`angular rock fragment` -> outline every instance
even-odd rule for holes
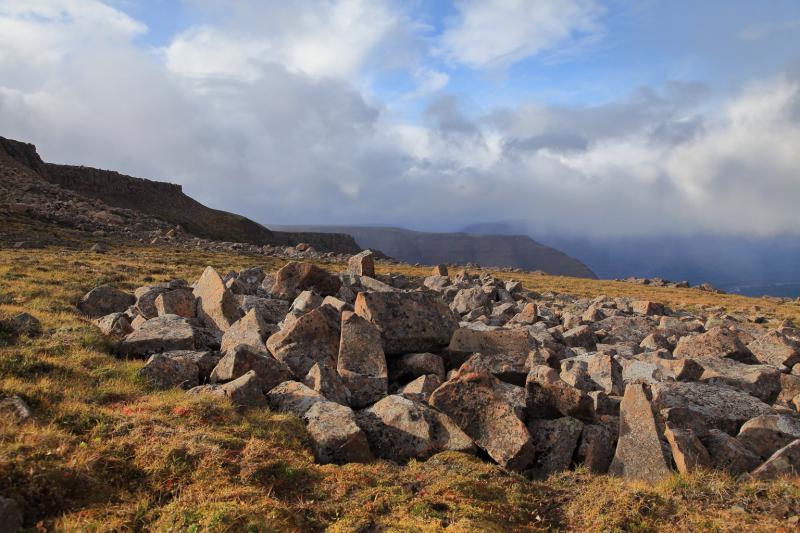
[[[614,419],[611,423],[595,424],[587,424],[583,426],[579,443],[575,453],[576,462],[585,466],[590,471],[598,474],[607,473],[616,449],[618,426],[618,420]]]
[[[192,388],[188,392],[194,394],[210,394],[223,397],[227,397],[236,407],[265,407],[267,404],[267,399],[263,391],[261,381],[256,375],[254,371],[250,371],[236,379],[222,385],[202,385]]]
[[[765,462],[751,473],[752,478],[760,480],[771,480],[783,476],[797,476],[800,472],[800,439],[793,441],[777,451]]]
[[[373,458],[366,435],[357,424],[355,415],[350,408],[332,401],[315,402],[306,412],[303,418],[307,425],[306,428],[309,435],[316,460],[322,464],[333,463],[337,464],[370,462]]]
[[[657,315],[663,315],[665,310],[663,304],[650,301],[640,300],[642,301],[635,301],[631,303],[631,310],[636,314],[648,316]]]
[[[244,344],[231,347],[219,361],[211,373],[210,378],[211,383],[231,381],[251,371],[254,372],[264,391],[268,391],[279,384],[292,378],[293,374],[287,366],[274,358],[268,352],[259,350],[252,346]]]
[[[442,384],[442,380],[438,375],[428,374],[419,377],[406,385],[401,389],[400,394],[411,399],[422,403],[427,402],[431,394]]]
[[[0,400],[0,411],[8,411],[14,414],[19,421],[22,422],[29,419],[33,416],[33,412],[27,403],[18,395],[13,395],[13,396]]]
[[[474,310],[491,305],[491,301],[488,295],[479,287],[474,288],[468,288],[459,290],[454,299],[451,308],[457,313],[462,315]]]
[[[438,355],[430,353],[412,353],[389,359],[388,364],[389,380],[394,382],[405,383],[412,381],[421,376],[433,374],[444,380],[445,376],[445,366],[442,357]]]
[[[348,311],[342,314],[341,337],[338,356],[337,370],[345,385],[351,392],[350,400],[353,407],[360,408],[375,402],[387,395],[388,379],[388,373],[385,355],[383,351],[380,333],[374,325],[354,313]]]
[[[564,417],[551,420],[535,419],[528,424],[528,429],[533,439],[535,451],[534,460],[527,470],[529,474],[536,478],[544,478],[551,474],[566,470],[569,468],[583,428],[583,423],[571,417]]]
[[[563,339],[565,344],[570,347],[582,347],[588,349],[594,349],[596,345],[597,339],[595,333],[589,326],[584,325],[575,327],[563,333]]]
[[[187,319],[174,315],[165,315],[145,321],[140,328],[126,336],[120,344],[119,350],[121,354],[130,357],[142,357],[157,353],[179,350],[193,350],[196,346],[196,330]]]
[[[317,363],[314,364],[304,379],[304,384],[310,388],[320,393],[327,399],[333,402],[343,405],[349,405],[351,393],[336,370],[330,363]]]
[[[277,272],[271,291],[275,297],[286,300],[293,300],[301,291],[310,290],[322,296],[337,295],[341,284],[340,279],[314,264],[303,262],[289,262]]]
[[[456,318],[444,302],[434,292],[363,292],[358,294],[355,305],[355,313],[374,324],[380,332],[386,356],[418,352],[435,351],[448,345],[454,332],[458,326]]]
[[[320,402],[328,402],[328,400],[320,393],[311,389],[304,384],[294,381],[286,381],[269,390],[266,395],[271,409],[280,412],[293,414],[302,419],[311,407]]]
[[[775,413],[773,408],[747,393],[735,390],[725,386],[688,382],[661,382],[651,386],[654,407],[658,411],[670,409],[670,416],[677,427],[699,427],[716,428],[731,434],[736,434],[743,423],[759,415]],[[686,422],[698,425],[690,426],[676,418],[680,414]]]
[[[276,299],[264,298],[248,295],[237,295],[235,298],[240,309],[242,315],[248,313],[251,309],[255,309],[262,320],[268,324],[276,324],[282,321],[290,310],[290,305],[287,301]]]
[[[194,318],[196,315],[196,300],[192,290],[187,287],[183,287],[161,293],[155,298],[154,305],[157,315],[162,316],[168,314],[172,314],[189,318]]]
[[[256,309],[251,309],[247,314],[235,322],[224,332],[221,341],[220,351],[226,352],[231,348],[240,344],[245,344],[260,350],[266,350],[265,342],[268,337],[275,332],[276,327],[272,327],[263,321],[259,315]]]
[[[158,297],[169,290],[167,284],[160,284],[156,285],[150,285],[137,288],[134,292],[136,299],[135,307],[140,315],[147,319],[153,318],[159,315],[155,302]]]
[[[166,354],[153,354],[137,374],[157,388],[164,389],[175,387],[180,387],[186,389],[197,386],[199,382],[199,369],[197,363],[189,358]]]
[[[748,365],[729,359],[705,356],[694,360],[703,367],[703,372],[698,381],[713,384],[724,384],[748,393],[767,403],[771,403],[775,400],[781,389],[780,372],[777,368],[766,365]]]
[[[103,285],[93,289],[85,295],[78,304],[78,309],[85,315],[91,318],[99,318],[114,313],[126,311],[136,300],[134,296],[128,293],[119,290],[107,285]]]
[[[711,460],[709,454],[705,447],[700,440],[691,429],[683,429],[667,425],[665,432],[665,436],[670,446],[673,459],[678,470],[681,474],[686,474],[697,468],[706,468],[711,466]]]
[[[96,319],[95,323],[102,333],[108,336],[121,337],[127,335],[133,331],[131,324],[127,317],[124,313],[116,312],[118,313],[112,313],[103,317]]]
[[[537,349],[537,342],[526,329],[497,329],[485,331],[464,327],[455,330],[448,346],[447,351],[451,358],[451,362],[455,367],[473,354],[480,353],[488,357],[499,355],[507,356],[506,360],[519,370],[526,373],[528,369],[522,370],[531,351]]]
[[[432,409],[426,405],[398,395],[392,395],[384,398],[369,408],[357,413],[357,421],[366,434],[374,453],[379,457],[399,462],[404,462],[413,458],[425,458],[440,451],[448,450],[469,452],[474,450],[474,446],[470,438],[443,414]]]
[[[296,322],[269,337],[266,343],[267,347],[274,357],[288,365],[298,379],[303,379],[314,364],[320,362],[335,365],[339,349],[340,327],[340,315],[332,306],[324,305],[299,318]]]
[[[644,385],[638,384],[629,384],[626,389],[620,408],[620,428],[618,442],[614,457],[609,469],[609,473],[626,479],[654,483],[671,474],[670,466],[671,460],[665,447],[661,431]]]
[[[746,473],[751,471],[758,467],[761,463],[761,459],[755,454],[748,449],[739,441],[735,438],[724,432],[716,429],[710,429],[707,435],[701,437],[701,440],[708,451],[711,458],[711,463],[714,468],[720,470],[724,470],[734,475]]]
[[[529,466],[534,459],[535,451],[532,440],[527,428],[504,397],[501,387],[501,382],[489,374],[469,374],[457,376],[441,385],[429,398],[429,404],[446,414],[470,437],[496,461],[502,466],[514,470],[523,470]]]
[[[347,271],[360,276],[375,277],[375,254],[370,250],[365,250],[351,257],[348,261]]]
[[[442,276],[446,277],[449,276],[448,267],[444,264],[438,264],[433,267],[431,272],[431,276]]]
[[[754,418],[743,424],[736,438],[751,451],[763,459],[767,459],[779,449],[800,438],[800,417],[780,414],[762,415]]]
[[[562,416],[574,417],[584,422],[591,423],[596,419],[594,399],[586,392],[571,386],[560,379],[548,379],[533,370],[529,374],[526,381],[526,404],[527,418],[531,419],[538,418],[556,418]]]
[[[192,294],[196,297],[197,315],[206,326],[224,332],[241,317],[241,312],[234,296],[226,286],[217,272],[210,266],[205,269],[195,286]]]
[[[754,340],[748,345],[748,349],[754,354],[758,362],[778,367],[784,366],[790,368],[794,365],[800,362],[800,346],[785,335],[777,331],[772,331]]]
[[[524,386],[528,372],[528,360],[527,355],[513,354],[500,354],[488,355],[480,353],[476,353],[460,366],[459,371],[463,373],[489,373],[506,383],[516,385],[520,387]]]
[[[741,341],[737,335],[728,328],[715,327],[705,333],[698,335],[682,337],[679,341],[674,351],[674,357],[679,358],[688,358],[695,359],[701,357],[715,357],[732,359],[736,361],[749,364],[758,362],[750,351]]]

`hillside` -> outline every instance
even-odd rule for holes
[[[429,233],[389,227],[347,226],[282,226],[286,229],[320,232],[338,232],[350,234],[362,248],[376,249],[403,262],[429,264],[447,263],[458,264],[474,263],[484,266],[503,266],[519,268],[530,271],[539,270],[555,275],[589,278],[596,278],[595,274],[583,263],[553,248],[541,244],[526,236],[518,235],[469,235],[465,233]]]
[[[0,495],[16,499],[24,511],[25,525],[45,530],[140,531],[664,531],[793,531],[800,513],[800,485],[792,477],[771,481],[739,480],[728,474],[703,470],[673,476],[655,484],[632,483],[579,468],[532,481],[476,456],[446,451],[425,460],[399,464],[381,459],[370,464],[316,465],[308,434],[300,418],[263,409],[238,410],[229,402],[176,389],[158,390],[138,376],[145,360],[116,358],[114,346],[75,307],[83,294],[98,283],[111,283],[123,290],[179,278],[195,281],[208,264],[223,272],[254,266],[254,257],[147,247],[118,247],[106,256],[56,248],[44,250],[0,250],[0,318],[28,311],[41,320],[41,335],[19,338],[14,345],[0,346],[0,398],[18,395],[31,407],[31,418],[20,422],[6,404],[0,411]],[[734,314],[751,312],[756,307],[773,322],[800,316],[798,304],[706,293],[691,289],[662,289],[622,283],[522,274],[518,276],[528,290],[583,296],[633,297],[664,302],[674,309],[713,309]],[[428,269],[377,263],[378,274],[428,275]],[[271,272],[281,267],[284,261],[265,257],[256,264]]]
[[[23,167],[28,169],[49,182],[88,198],[100,200],[108,206],[136,211],[182,227],[185,231],[204,239],[265,245],[292,246],[302,242],[308,243],[320,250],[344,253],[354,253],[360,250],[353,240],[347,235],[324,233],[275,232],[243,216],[207,207],[185,194],[180,185],[128,176],[114,171],[96,169],[91,167],[63,165],[43,162],[34,145],[0,137],[0,150]]]

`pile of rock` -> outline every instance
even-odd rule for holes
[[[631,479],[654,481],[676,470],[683,472],[702,467],[767,478],[795,471],[800,461],[800,330],[785,327],[771,330],[746,318],[721,314],[695,315],[653,302],[601,297],[592,300],[526,290],[521,283],[461,271],[452,276],[442,264],[423,280],[375,275],[373,254],[366,252],[351,257],[346,272],[334,275],[311,263],[290,262],[271,277],[257,267],[221,276],[210,266],[192,286],[181,280],[139,288],[131,295],[106,286],[94,289],[80,302],[80,310],[95,319],[104,332],[119,339],[119,352],[128,357],[148,357],[140,375],[157,387],[184,387],[191,393],[224,396],[238,405],[293,413],[304,420],[319,462],[361,462],[379,458],[401,462],[447,450],[482,454],[504,467],[538,478],[582,463],[593,472],[609,472]]]

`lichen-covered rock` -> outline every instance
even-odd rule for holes
[[[613,475],[632,480],[654,483],[671,474],[671,459],[666,448],[663,435],[644,385],[638,384],[629,384],[626,389],[620,408],[620,428],[617,446],[609,471]]]
[[[695,433],[690,429],[685,429],[674,427],[667,425],[665,432],[665,436],[670,446],[672,456],[678,471],[683,474],[687,474],[697,468],[708,468],[711,464],[711,460],[708,452],[705,447]]]
[[[339,351],[340,331],[340,315],[332,306],[323,305],[304,315],[292,324],[269,337],[266,343],[267,347],[274,357],[288,365],[297,379],[303,380],[308,372],[315,363],[320,362],[335,366]]]
[[[155,285],[149,285],[137,288],[134,292],[136,299],[135,307],[140,315],[147,319],[153,318],[159,315],[155,302],[158,296],[169,290],[167,284],[159,284]],[[173,315],[178,313],[169,313]]]
[[[107,285],[103,285],[93,289],[83,296],[78,305],[78,309],[85,315],[91,318],[99,318],[114,313],[126,311],[129,307],[135,303],[136,298],[132,295]]]
[[[484,290],[478,286],[474,288],[467,288],[459,290],[455,296],[451,308],[457,313],[462,315],[474,310],[491,305],[491,300]]]
[[[157,353],[179,350],[192,350],[196,348],[196,339],[197,331],[187,319],[174,315],[165,315],[150,319],[144,322],[140,328],[127,335],[120,344],[119,350],[121,354],[130,357],[142,357]]]
[[[155,354],[151,356],[142,368],[138,372],[141,377],[157,388],[165,389],[173,387],[180,387],[186,389],[199,385],[199,373],[198,364],[189,358],[180,356],[173,356],[168,353],[166,354]]]
[[[794,365],[800,362],[800,347],[797,343],[778,331],[772,331],[754,340],[748,345],[748,349],[753,353],[759,362],[777,367],[785,366],[790,368]]]
[[[705,333],[697,335],[682,337],[679,341],[674,351],[675,358],[684,358],[715,357],[732,359],[739,362],[751,364],[758,362],[750,351],[733,331],[727,328],[715,327]]]
[[[248,372],[253,371],[261,384],[263,390],[267,391],[285,381],[292,379],[293,375],[289,368],[266,352],[257,349],[249,345],[241,344],[229,349],[219,361],[211,373],[210,378],[211,383],[226,382],[235,379]]]
[[[366,436],[356,421],[356,416],[350,408],[332,401],[323,401],[316,403],[309,408],[303,416],[316,460],[323,464],[365,463],[371,461],[373,457]]]
[[[154,305],[157,315],[162,316],[168,314],[172,314],[188,318],[192,318],[196,317],[196,300],[192,290],[187,287],[181,287],[158,294],[154,301]]]
[[[763,459],[767,459],[779,449],[800,438],[800,417],[783,414],[776,414],[772,415],[762,415],[745,422],[740,429],[737,439],[751,451]]]
[[[256,375],[255,371],[249,371],[236,379],[221,385],[214,384],[208,385],[202,385],[192,388],[188,392],[194,394],[212,394],[217,396],[226,397],[237,407],[265,407],[267,404],[267,399],[264,393],[261,380]]]
[[[358,408],[371,404],[386,396],[388,384],[388,372],[386,358],[383,351],[380,333],[374,325],[352,312],[347,311],[342,314],[341,331],[341,338],[338,355],[337,370],[345,385],[351,391],[350,400],[352,406]]]
[[[458,326],[455,316],[437,294],[429,292],[363,292],[358,294],[355,304],[355,313],[364,318],[376,326],[381,335],[384,351],[387,356],[418,352],[435,351],[448,345],[454,332]]]
[[[597,339],[595,333],[589,326],[581,325],[582,326],[577,326],[563,333],[563,339],[565,344],[570,347],[582,347],[588,349],[594,349],[596,345]]]
[[[484,331],[466,327],[461,327],[454,332],[448,346],[447,351],[451,356],[452,363],[459,364],[475,353],[480,353],[486,356],[503,356],[508,361],[518,361],[511,366],[516,366],[516,371],[526,374],[528,370],[525,365],[527,358],[531,351],[537,349],[537,342],[526,329],[499,329]]]
[[[705,356],[694,360],[704,368],[699,380],[706,383],[715,384],[724,384],[748,393],[767,403],[772,403],[777,397],[781,389],[780,372],[777,368],[767,365],[748,365],[729,359]]]
[[[575,460],[593,473],[602,474],[608,471],[615,452],[619,424],[618,419],[615,418],[606,423],[592,424],[584,424],[582,430],[578,447],[575,452]]]
[[[429,404],[447,415],[481,448],[502,466],[514,470],[524,470],[531,464],[535,455],[534,445],[527,428],[504,396],[500,381],[488,374],[469,374],[457,376],[441,385],[429,398]]]
[[[480,353],[476,353],[470,357],[467,361],[462,364],[459,370],[462,373],[490,373],[502,381],[508,383],[522,387],[525,383],[529,368],[527,355],[513,354],[499,354],[489,355]]]
[[[711,429],[707,434],[701,437],[701,440],[708,451],[711,458],[711,463],[714,469],[724,470],[734,475],[746,473],[751,471],[758,467],[761,463],[761,459],[755,454],[747,448],[737,439],[722,431],[715,429]]]
[[[771,480],[783,476],[797,476],[800,472],[800,439],[793,441],[777,451],[766,461],[751,473],[752,478],[760,480]]]
[[[407,384],[401,389],[400,394],[413,400],[420,402],[427,402],[431,394],[442,384],[442,379],[437,375],[429,374],[421,376]]]
[[[309,371],[304,380],[304,384],[310,388],[322,394],[328,400],[344,405],[349,405],[351,393],[334,367],[327,363],[315,363]]]
[[[205,269],[195,286],[192,294],[196,297],[197,315],[206,326],[224,332],[242,316],[237,302],[230,290],[226,287],[222,279],[214,269],[210,266]]]
[[[299,382],[293,381],[287,381],[278,385],[267,392],[267,398],[271,409],[278,412],[295,414],[294,415],[302,419],[311,407],[320,402],[328,402],[328,400],[320,393]]]
[[[441,356],[430,353],[411,353],[390,359],[388,363],[389,380],[393,382],[407,383],[421,376],[433,374],[444,380],[445,376],[445,367],[444,362]]]
[[[125,314],[120,312],[116,312],[99,318],[95,320],[95,324],[105,336],[122,337],[131,333],[133,329],[130,322]]]
[[[587,392],[571,386],[560,379],[556,373],[555,379],[544,379],[539,370],[532,370],[526,380],[526,404],[527,418],[531,419],[540,418],[554,418],[562,416],[573,417],[590,424],[596,420],[595,401]]]
[[[262,320],[268,324],[276,324],[282,321],[290,310],[290,303],[284,300],[258,297],[251,295],[234,295],[242,315],[247,313],[254,308]]]
[[[375,275],[375,254],[370,250],[365,250],[351,257],[348,261],[347,271],[356,275],[374,277]]]
[[[277,328],[269,325],[262,320],[256,309],[251,309],[248,313],[230,326],[224,333],[222,337],[220,351],[225,352],[236,345],[245,344],[260,350],[266,350],[265,340],[272,334],[275,333]]]
[[[286,300],[293,300],[301,291],[310,290],[322,296],[337,295],[342,283],[339,278],[329,273],[320,267],[312,263],[292,261],[288,263],[277,272],[271,291],[275,297]]]
[[[651,386],[654,407],[659,411],[670,409],[669,417],[678,427],[691,427],[695,429],[704,427],[720,429],[730,434],[736,434],[743,423],[757,416],[774,413],[774,409],[751,395],[725,386],[688,382],[661,382]],[[675,418],[678,414],[682,416],[683,421]],[[685,424],[691,422],[691,426]]]
[[[551,474],[566,470],[569,468],[583,428],[583,423],[571,417],[564,417],[551,420],[535,419],[528,424],[528,429],[533,439],[535,451],[535,457],[527,472],[534,477],[543,478]]]
[[[379,457],[399,462],[404,462],[413,458],[425,458],[435,453],[446,450],[463,451],[474,451],[474,446],[470,438],[466,435],[444,415],[423,404],[399,395],[392,395],[384,398],[372,406],[357,413],[358,424],[365,432],[374,453]]]

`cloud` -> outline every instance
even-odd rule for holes
[[[0,134],[36,143],[47,160],[111,168],[142,177],[180,182],[188,193],[214,207],[241,213],[264,223],[394,224],[422,229],[450,230],[481,221],[522,220],[535,230],[582,235],[613,235],[709,232],[756,235],[797,232],[797,206],[800,202],[800,76],[788,74],[757,80],[730,96],[721,96],[702,83],[677,81],[638,89],[602,105],[553,105],[532,101],[476,113],[466,101],[443,90],[445,78],[430,64],[410,62],[408,67],[431,91],[425,111],[411,119],[400,117],[375,95],[365,94],[358,75],[379,45],[319,71],[310,63],[293,63],[287,42],[309,33],[287,27],[275,34],[254,32],[254,21],[240,21],[235,8],[221,24],[203,24],[177,35],[165,53],[155,54],[135,42],[146,28],[113,9],[114,22],[93,35],[90,47],[81,38],[108,6],[91,1],[65,4],[68,10],[29,11],[20,4],[2,3],[0,22],[39,37],[35,55],[49,67],[33,68],[22,38],[0,34]],[[286,11],[276,14],[278,26],[298,15]]]
[[[602,11],[593,0],[463,0],[457,4],[458,14],[441,37],[442,54],[450,60],[476,69],[503,68],[524,59],[552,49],[575,37],[599,31],[597,19]]]
[[[383,0],[314,0],[297,3],[282,4],[254,2],[236,2],[232,9],[220,14],[220,28],[204,26],[194,27],[178,35],[164,51],[167,66],[174,72],[187,76],[234,78],[251,81],[259,76],[260,66],[266,63],[278,63],[292,72],[310,75],[346,78],[357,74],[374,49],[385,40],[403,31],[402,27],[407,21],[391,3]]]

